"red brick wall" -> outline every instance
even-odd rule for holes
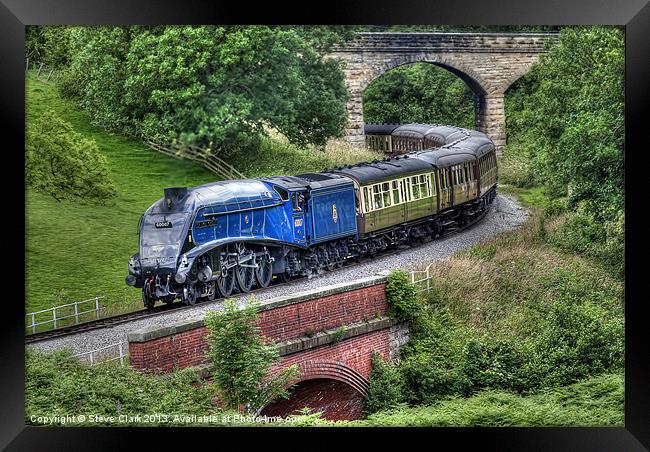
[[[263,336],[272,341],[281,342],[304,336],[306,331],[310,330],[316,332],[370,319],[386,313],[387,308],[384,283],[368,287],[288,305],[260,312],[259,324]],[[131,364],[134,368],[155,372],[168,372],[174,369],[194,366],[207,362],[205,355],[208,347],[205,337],[207,330],[204,326],[145,342],[129,342],[129,348]],[[298,358],[323,348],[327,350],[320,351],[313,355],[333,353],[335,357],[340,355],[340,361],[357,363],[352,367],[367,377],[370,363],[365,361],[372,348],[363,350],[346,349],[347,343],[356,343],[357,338],[351,338],[337,345],[320,347],[306,352],[297,353],[296,359],[313,359],[311,358]],[[388,337],[383,343],[377,342],[376,347],[385,347],[387,357],[388,349]],[[366,336],[376,337],[375,332]],[[365,342],[370,346],[376,346],[371,343]],[[362,366],[357,370],[356,364]]]
[[[321,298],[293,304],[261,312],[259,323],[263,336],[273,341],[280,342],[299,337],[304,336],[306,331],[310,329],[315,332],[337,327],[343,324],[348,324],[372,319],[378,315],[383,316],[387,308],[385,290],[385,283],[328,296]]]
[[[281,361],[277,366],[286,367],[308,361],[316,362],[325,361],[332,361],[341,363],[355,370],[367,380],[369,377],[371,366],[371,356],[373,351],[380,353],[384,359],[388,359],[389,351],[389,333],[388,329],[381,330],[347,339],[336,344],[328,344],[317,347],[301,352],[282,357]]]

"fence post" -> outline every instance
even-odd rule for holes
[[[31,313],[32,323],[32,332],[34,335],[35,331],[35,314],[33,313]]]
[[[45,63],[41,63],[38,70],[37,75],[37,79],[40,75],[41,71],[44,64]]]
[[[56,329],[57,324],[56,311],[56,307],[53,307],[53,319],[54,329]]]
[[[27,56],[26,61],[26,66],[25,71],[27,72],[29,69],[29,59]]]
[[[430,284],[431,278],[430,274],[429,267],[427,267],[427,291],[430,291]]]
[[[123,350],[122,346],[123,344],[121,341],[119,344],[119,353],[120,365],[122,366],[124,365],[123,358]]]
[[[47,81],[49,81],[51,77],[53,74],[54,69],[52,68],[46,80]]]
[[[93,364],[93,352],[92,350],[89,354],[89,359],[91,367]]]
[[[78,312],[78,302],[75,302],[74,305],[74,311],[75,319],[75,323],[79,323]]]
[[[98,297],[95,297],[95,305],[96,319],[100,318],[99,317],[99,306]]]

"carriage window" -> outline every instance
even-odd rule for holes
[[[363,187],[363,192],[365,209],[368,211],[371,211],[372,209],[372,204],[370,203],[369,188],[367,187]]]
[[[391,186],[392,188],[393,204],[398,204],[401,202],[400,199],[400,193],[399,182],[397,181],[392,181]]]
[[[388,207],[392,205],[392,202],[390,190],[390,183],[386,182],[381,184],[381,189],[383,201],[383,205],[384,207]]]
[[[382,195],[380,189],[380,185],[378,184],[373,186],[373,197],[374,209],[381,209],[383,206]]]

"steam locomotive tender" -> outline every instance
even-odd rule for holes
[[[185,304],[193,304],[200,298],[228,297],[236,290],[247,293],[255,286],[267,287],[275,276],[282,281],[340,267],[348,260],[374,255],[390,247],[427,241],[476,220],[484,214],[496,195],[497,167],[494,143],[482,133],[450,126],[410,124],[393,134],[398,127],[373,130],[376,142],[391,143],[391,156],[383,160],[339,168],[327,172],[253,179],[221,181],[192,188],[167,188],[163,196],[142,215],[139,230],[140,251],[129,258],[129,272],[125,283],[142,289],[143,305],[151,309],[158,300],[169,304],[179,297]]]

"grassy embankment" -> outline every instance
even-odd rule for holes
[[[42,82],[30,75],[27,80],[26,105],[28,121],[47,109],[53,110],[72,125],[77,132],[95,140],[101,152],[106,156],[117,191],[117,197],[112,205],[103,206],[70,202],[59,202],[48,196],[28,189],[26,212],[26,256],[27,260],[26,311],[30,312],[96,296],[104,296],[107,304],[113,305],[116,311],[139,309],[141,305],[139,292],[124,284],[129,256],[137,251],[137,227],[140,215],[163,194],[163,188],[177,186],[194,186],[218,180],[214,174],[193,162],[181,161],[158,153],[148,148],[139,140],[116,135],[91,124],[87,115],[71,103],[60,98],[54,85]],[[248,177],[324,170],[329,167],[375,158],[374,154],[348,146],[340,142],[332,142],[323,153],[310,149],[298,149],[283,142],[279,137],[265,140],[261,151],[253,156],[244,156],[238,161],[231,162]]]

